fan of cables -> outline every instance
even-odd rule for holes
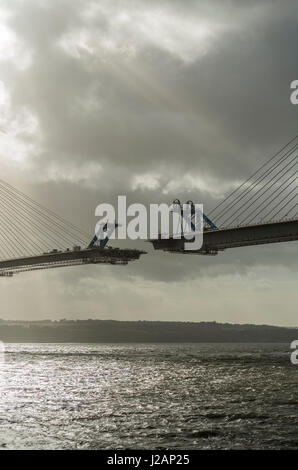
[[[297,217],[297,174],[298,152],[298,136],[296,136],[290,141],[229,195],[208,214],[216,223],[217,227],[224,227],[245,225],[249,225]]]
[[[53,212],[35,201],[31,198],[4,181],[0,180],[0,256],[2,260],[27,256],[32,256],[57,249],[58,250],[65,250],[75,245],[87,246],[92,238],[91,235],[72,224]]]

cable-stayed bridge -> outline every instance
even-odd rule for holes
[[[255,172],[214,208],[208,212],[208,217],[204,215],[203,245],[201,249],[196,251],[186,251],[184,247],[185,239],[164,239],[160,237],[155,240],[151,240],[155,249],[178,253],[206,255],[216,255],[219,251],[231,248],[273,243],[287,242],[298,240],[298,203],[297,180],[298,148],[298,136],[296,136],[261,166]],[[173,201],[179,204],[179,200]]]
[[[298,149],[298,135],[266,162],[246,180],[214,208],[204,215],[203,247],[196,251],[185,251],[184,246],[185,239],[161,238],[152,241],[155,249],[178,253],[206,255],[215,255],[220,251],[230,248],[298,240],[297,177]],[[109,237],[100,240],[61,217],[4,181],[0,180],[0,276],[7,277],[19,272],[91,264],[126,264],[130,261],[138,259],[145,252],[133,249],[112,248],[107,246]]]
[[[90,264],[115,264],[126,265],[130,261],[138,259],[145,252],[133,249],[124,249],[107,247],[108,238],[100,240],[72,224],[4,181],[0,180],[0,276],[7,277],[19,272]]]

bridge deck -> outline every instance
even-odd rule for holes
[[[107,247],[108,248],[100,248],[82,249],[78,251],[68,251],[45,253],[41,255],[21,258],[11,259],[0,261],[0,276],[10,276],[14,273],[31,270],[46,269],[87,264],[122,264],[126,265],[130,261],[139,259],[140,255],[147,252],[131,249],[123,249]]]
[[[298,220],[287,220],[289,221],[267,223],[263,224],[243,226],[204,231],[203,236],[203,245],[201,249],[196,251],[184,251],[184,245],[185,239],[161,239],[151,240],[155,249],[159,250],[184,253],[189,254],[200,254],[209,255],[216,254],[221,250],[238,247],[242,247],[262,244],[286,242],[298,240]]]

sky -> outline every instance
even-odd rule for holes
[[[127,195],[129,202],[164,202],[169,204],[176,198],[203,203],[207,212],[297,133],[298,108],[290,102],[290,83],[298,77],[297,49],[298,35],[298,13],[296,1],[184,0],[0,0],[0,177],[87,231],[94,232],[96,206],[103,202],[115,204],[118,195]],[[185,256],[155,252],[147,242],[113,242],[114,246],[132,246],[149,251],[142,259],[125,266],[89,266],[21,274],[0,282],[1,319],[61,319],[91,318],[125,320],[168,320],[271,324],[298,326],[297,311],[297,242],[229,250],[214,257]]]

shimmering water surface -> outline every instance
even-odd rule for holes
[[[187,344],[6,344],[5,360],[0,365],[1,374],[0,405],[0,448],[11,449],[211,449],[243,448],[274,449],[298,449],[298,367],[290,363],[290,345]]]

